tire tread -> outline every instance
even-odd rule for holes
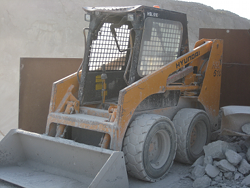
[[[128,173],[132,176],[145,181],[154,182],[160,180],[160,179],[156,180],[149,177],[145,171],[143,163],[143,155],[139,154],[143,152],[144,144],[144,142],[148,134],[147,134],[156,121],[158,121],[162,118],[166,119],[166,117],[158,115],[152,114],[143,114],[145,115],[138,116],[131,124],[128,129],[124,139],[123,150],[124,153],[127,170]],[[131,154],[132,153],[131,148],[129,148],[131,144],[134,145],[130,147],[135,147],[135,148],[137,152],[135,155]],[[131,164],[133,163],[133,159],[132,158],[136,159],[137,163],[138,164]],[[136,138],[138,142],[134,142],[132,143],[130,142]],[[176,151],[177,145],[175,140],[175,146],[174,150]],[[169,170],[172,165],[174,160],[173,160],[169,168]],[[174,125],[173,128],[174,130]],[[174,159],[175,155],[173,158]]]
[[[205,111],[197,109],[187,108],[185,108],[178,111],[173,120],[173,122],[175,126],[177,134],[177,148],[175,160],[182,163],[190,164],[194,163],[192,162],[194,161],[189,158],[187,150],[188,150],[186,143],[187,137],[187,133],[191,122],[196,115],[200,113],[205,113],[206,115]]]

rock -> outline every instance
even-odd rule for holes
[[[219,162],[217,167],[223,171],[226,172],[230,171],[233,172],[237,169],[236,168],[226,160],[224,159],[220,161]]]
[[[228,188],[226,185],[226,184],[221,183],[215,188]]]
[[[234,151],[238,153],[242,152],[242,150],[239,144],[240,143],[228,143],[231,145],[229,146],[236,149]]]
[[[225,178],[229,180],[231,180],[233,176],[233,173],[231,172],[225,172],[224,175]]]
[[[246,145],[249,145],[248,142],[246,142],[242,140],[239,141],[239,146],[241,147],[242,153],[246,153],[248,149],[248,146]]]
[[[250,186],[250,175],[249,175],[245,177],[241,183],[241,185],[243,185]]]
[[[205,174],[205,176],[198,178],[193,182],[193,187],[196,188],[208,188],[206,187],[210,186],[212,180],[207,176]]]
[[[247,159],[246,154],[244,153],[240,153],[238,154],[242,156],[242,159]]]
[[[244,159],[243,159],[240,164],[239,169],[238,167],[238,171],[245,175],[246,174],[250,171],[250,164]]]
[[[219,175],[220,171],[218,168],[210,164],[207,164],[205,168],[205,171],[208,176],[212,178],[213,178]]]
[[[192,173],[191,173],[194,179],[204,176],[205,172],[205,167],[204,167],[200,165],[196,165],[192,171]]]
[[[206,156],[203,155],[201,156],[193,163],[192,167],[194,167],[198,165],[203,166],[204,164],[204,157]]]
[[[214,179],[214,181],[219,182],[219,183],[223,182],[222,177],[220,176],[216,176]]]
[[[208,165],[206,164],[211,164],[212,166],[213,162],[213,158],[210,156],[205,156],[204,159],[204,166]]]
[[[213,166],[218,166],[219,162],[217,161],[213,161]]]
[[[243,174],[236,172],[234,178],[234,180],[236,180],[240,179],[244,177]]]
[[[232,150],[227,150],[225,153],[226,158],[228,161],[229,162],[235,166],[236,166],[240,163],[242,159],[241,155],[240,155],[234,151]]]
[[[233,188],[226,185],[222,185],[221,188]]]
[[[235,151],[237,154],[237,147],[235,143],[228,143],[228,149]],[[240,146],[238,146],[240,149],[241,150]],[[227,151],[226,149],[225,151]],[[238,148],[238,150],[239,150],[239,149]]]
[[[211,184],[211,186],[214,186],[218,184],[216,181],[212,181]]]
[[[248,148],[246,155],[246,159],[247,159],[249,163],[250,161],[250,148]]]
[[[205,156],[210,156],[214,159],[223,159],[227,158],[225,156],[225,151],[230,148],[229,144],[226,142],[219,140],[215,142],[213,142],[203,147],[205,154]]]
[[[244,144],[248,149],[250,146],[250,138],[249,137],[245,139],[243,143],[244,143]]]
[[[250,135],[250,123],[245,123],[247,124],[244,124],[241,128],[243,132],[249,135]]]

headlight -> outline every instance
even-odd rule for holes
[[[132,14],[128,14],[127,16],[127,20],[132,22],[133,20],[134,22],[134,15]]]
[[[86,21],[90,22],[91,18],[91,15],[89,14],[85,14],[85,21]]]

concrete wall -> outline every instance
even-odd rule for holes
[[[187,2],[155,0],[154,2],[147,0],[119,1],[115,0],[97,0],[93,1],[81,0],[21,0],[1,0],[0,5],[0,89],[1,93],[0,102],[0,140],[11,128],[17,128],[18,124],[18,107],[19,85],[19,65],[20,57],[83,57],[83,43],[82,28],[88,26],[84,21],[84,12],[82,9],[83,6],[111,6],[134,5],[142,4],[151,6],[157,4],[162,8],[187,13],[189,24],[189,34],[190,46],[193,47],[195,42],[198,38],[199,28],[217,28],[240,29],[250,29],[250,21],[229,12],[223,11],[216,11],[210,7],[195,3],[187,3]]]

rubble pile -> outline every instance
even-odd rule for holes
[[[242,188],[250,186],[250,141],[244,139],[240,137],[233,137],[225,141],[219,140],[204,146],[204,151],[205,155],[202,156],[197,159],[192,166],[190,178],[194,180],[193,183],[193,188],[207,188],[205,187],[214,188],[220,188],[218,187],[227,188]]]

